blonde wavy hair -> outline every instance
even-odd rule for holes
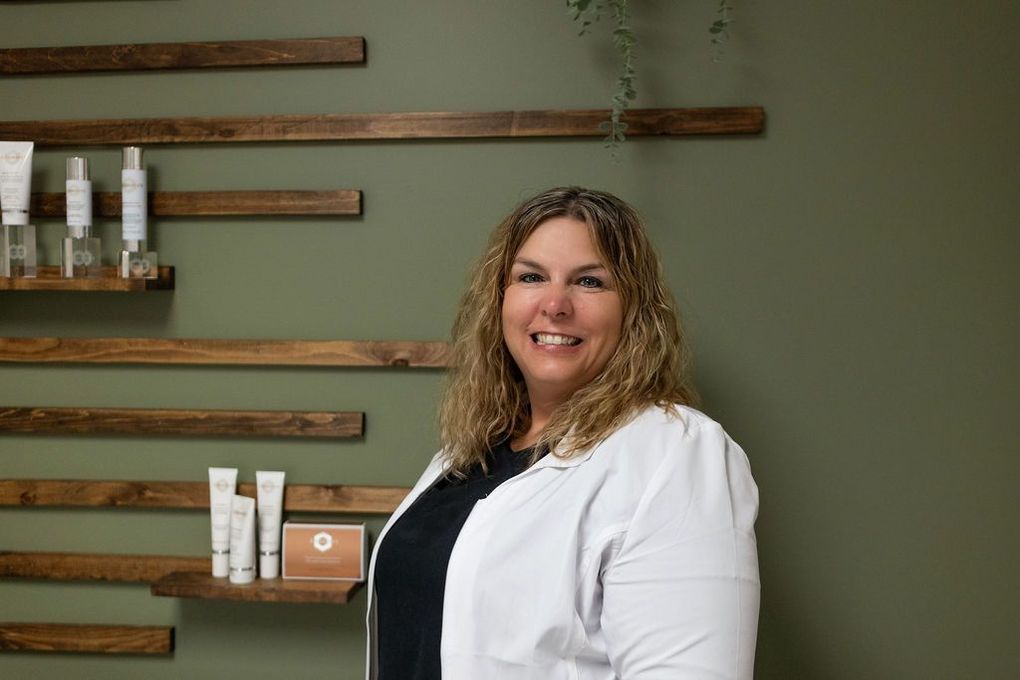
[[[614,279],[624,311],[620,343],[600,375],[578,390],[552,413],[535,446],[532,463],[547,451],[566,459],[597,444],[645,408],[654,404],[675,412],[674,404],[695,405],[699,400],[687,374],[689,354],[673,299],[663,279],[661,267],[637,213],[625,202],[608,193],[576,187],[550,189],[520,204],[492,233],[483,256],[472,271],[452,329],[452,361],[439,413],[441,443],[452,473],[462,477],[476,463],[487,469],[486,453],[505,438],[525,435],[530,423],[530,408],[525,382],[504,341],[501,318],[504,295],[515,256],[535,229],[550,218],[570,217],[587,224],[596,249]]]

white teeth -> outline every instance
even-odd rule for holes
[[[581,340],[575,337],[542,333],[536,333],[534,336],[538,344],[553,345],[566,345],[571,346],[579,344]]]

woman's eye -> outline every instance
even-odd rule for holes
[[[518,281],[524,283],[536,283],[541,281],[541,276],[535,273],[525,273],[518,276]]]
[[[588,288],[599,288],[603,287],[603,283],[601,279],[593,276],[583,276],[578,281],[578,285]]]

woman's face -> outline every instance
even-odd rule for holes
[[[595,249],[587,225],[572,217],[555,217],[540,224],[523,244],[513,262],[502,308],[502,322],[504,341],[523,375],[533,407],[555,407],[600,374],[615,351],[620,341],[623,315],[622,305],[615,282]]]

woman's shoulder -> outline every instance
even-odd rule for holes
[[[673,404],[667,406],[655,405],[645,409],[607,438],[595,449],[593,459],[601,458],[604,465],[628,469],[639,474],[643,471],[648,477],[669,469],[686,474],[709,467],[726,464],[726,459],[744,459],[744,453],[718,422],[699,410],[688,406]]]
[[[640,437],[657,436],[671,438],[685,438],[695,436],[702,430],[722,431],[722,425],[704,413],[692,407],[680,404],[657,405],[649,406],[637,413],[633,419],[619,429],[615,434]]]

